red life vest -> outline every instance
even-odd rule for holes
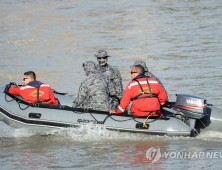
[[[58,101],[56,100],[54,95],[49,85],[47,84],[42,83],[38,81],[32,81],[27,85],[16,87],[10,87],[8,92],[14,95],[18,95],[22,96],[24,100],[30,103],[40,103],[51,104],[58,105]]]
[[[164,90],[158,82],[154,79],[149,77],[143,76],[138,76],[128,84],[126,88],[119,106],[118,106],[116,111],[117,113],[121,113],[125,111],[132,99],[133,103],[131,109],[132,114],[136,116],[146,116],[150,114],[153,116],[162,116],[162,114],[160,111],[160,105],[162,105],[166,102],[167,96]]]

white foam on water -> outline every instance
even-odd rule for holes
[[[28,137],[46,135],[53,135],[53,139],[56,140],[70,140],[79,142],[106,141],[108,142],[113,141],[160,141],[165,142],[178,141],[182,141],[197,140],[195,139],[206,141],[217,141],[221,142],[222,140],[222,132],[217,132],[209,131],[203,132],[196,137],[192,137],[174,136],[172,137],[168,136],[148,135],[150,134],[136,133],[125,132],[113,131],[108,130],[102,125],[94,125],[91,123],[86,125],[82,125],[78,128],[63,128],[56,130],[55,130],[48,132],[31,131],[26,129],[14,129],[8,126],[1,126],[0,137],[13,137],[17,138],[24,137]]]
[[[205,131],[207,132],[203,132],[195,138],[206,141],[209,141],[222,142],[222,132],[214,131]]]
[[[85,142],[108,141],[106,142],[115,141],[162,141],[164,142],[169,141],[192,140],[195,138],[189,137],[181,137],[183,136],[177,137],[170,137],[165,135],[165,136],[152,135],[141,133],[134,133],[126,132],[112,131],[108,130],[102,125],[96,125],[96,126],[91,123],[86,125],[82,125],[78,128],[65,128],[58,130],[54,131],[53,134],[56,135],[61,136],[60,140],[69,139],[73,140],[74,141]]]
[[[53,139],[56,140],[70,140],[79,142],[106,141],[108,142],[113,141],[164,141],[162,142],[171,141],[191,140],[195,138],[189,137],[170,137],[165,135],[165,136],[152,135],[141,133],[134,133],[126,132],[112,131],[108,130],[102,125],[95,125],[91,123],[90,123],[86,125],[82,125],[78,128],[62,128],[48,132],[32,131],[26,129],[20,128],[22,129],[14,129],[8,126],[3,126],[1,130],[0,137],[14,137],[18,138],[23,137],[28,137],[44,135],[54,135]]]
[[[14,129],[10,127],[6,126],[7,127],[2,127],[1,134],[0,132],[0,137],[17,137],[15,138],[23,137],[27,137],[36,136],[37,134],[36,132],[30,131],[26,129],[22,128],[18,129]]]

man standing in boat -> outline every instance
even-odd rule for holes
[[[94,54],[97,59],[98,63],[97,67],[99,72],[104,74],[104,75],[110,79],[111,83],[113,83],[114,86],[116,91],[116,94],[113,95],[119,98],[117,99],[121,99],[123,94],[123,90],[122,79],[119,71],[116,67],[112,66],[107,63],[108,59],[108,57],[112,57],[106,54],[108,53],[104,50],[100,50],[95,54]],[[113,98],[114,100],[114,97]]]
[[[27,71],[29,72],[25,72],[24,75],[23,81],[24,85],[23,86],[15,87],[10,87],[8,92],[11,94],[15,95],[19,95],[23,97],[24,100],[30,103],[41,103],[58,105],[58,101],[56,100],[54,95],[49,85],[47,84],[41,83],[40,81],[36,81],[36,74],[32,71]]]
[[[133,101],[132,105],[131,110],[132,115],[137,116],[149,116],[147,115],[156,116],[162,116],[162,114],[160,111],[160,106],[165,104],[167,97],[167,96],[164,90],[158,82],[158,81],[150,77],[143,75],[146,73],[145,72],[144,68],[140,65],[136,65],[132,67],[131,74],[132,80],[127,86],[125,90],[119,106],[118,106],[116,110],[110,110],[110,113],[115,113],[120,114],[124,112],[128,106],[131,100],[132,101]]]
[[[116,94],[115,88],[108,78],[107,78],[102,74],[97,72],[96,64],[92,61],[86,61],[83,65],[87,78],[82,82],[80,86],[79,91],[77,98],[73,103],[73,107],[78,107],[95,110],[104,111],[108,111],[112,109],[115,109],[117,105],[114,104],[110,95],[112,95]]]

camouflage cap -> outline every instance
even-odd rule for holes
[[[82,66],[83,66],[84,70],[85,70],[89,72],[95,72],[96,70],[96,64],[92,61],[87,61],[85,62],[84,62]]]
[[[140,65],[144,68],[145,72],[148,72],[148,69],[146,65],[145,61],[140,60],[136,60],[132,66],[131,64],[131,68],[136,65]]]
[[[95,57],[99,58],[108,57],[112,57],[106,54],[108,53],[104,50],[100,50],[95,54],[94,55]]]

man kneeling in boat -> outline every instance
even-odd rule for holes
[[[146,73],[145,72],[144,68],[140,65],[136,65],[132,67],[131,73],[132,81],[128,84],[126,88],[119,106],[118,106],[116,110],[110,110],[110,114],[115,113],[119,114],[124,112],[125,110],[128,106],[131,100],[132,102],[133,100],[132,108],[131,106],[131,111],[132,115],[137,116],[149,116],[147,115],[156,116],[162,116],[162,114],[160,111],[160,105],[164,105],[166,101],[167,97],[166,93],[159,83],[154,79],[150,77],[143,75]]]
[[[10,87],[8,92],[11,94],[15,95],[22,96],[24,100],[30,103],[41,103],[58,105],[58,101],[56,100],[54,95],[49,85],[47,84],[41,83],[40,81],[36,81],[36,74],[32,71],[27,71],[29,72],[25,72],[24,75],[23,81],[24,85],[23,86],[15,87]]]
[[[79,91],[77,98],[73,103],[73,107],[78,107],[94,110],[104,111],[108,111],[117,107],[113,102],[112,98],[109,96],[111,96],[117,93],[114,87],[113,82],[112,84],[108,78],[107,78],[102,74],[97,71],[96,64],[92,61],[86,61],[83,65],[87,78],[82,82],[80,86]]]

